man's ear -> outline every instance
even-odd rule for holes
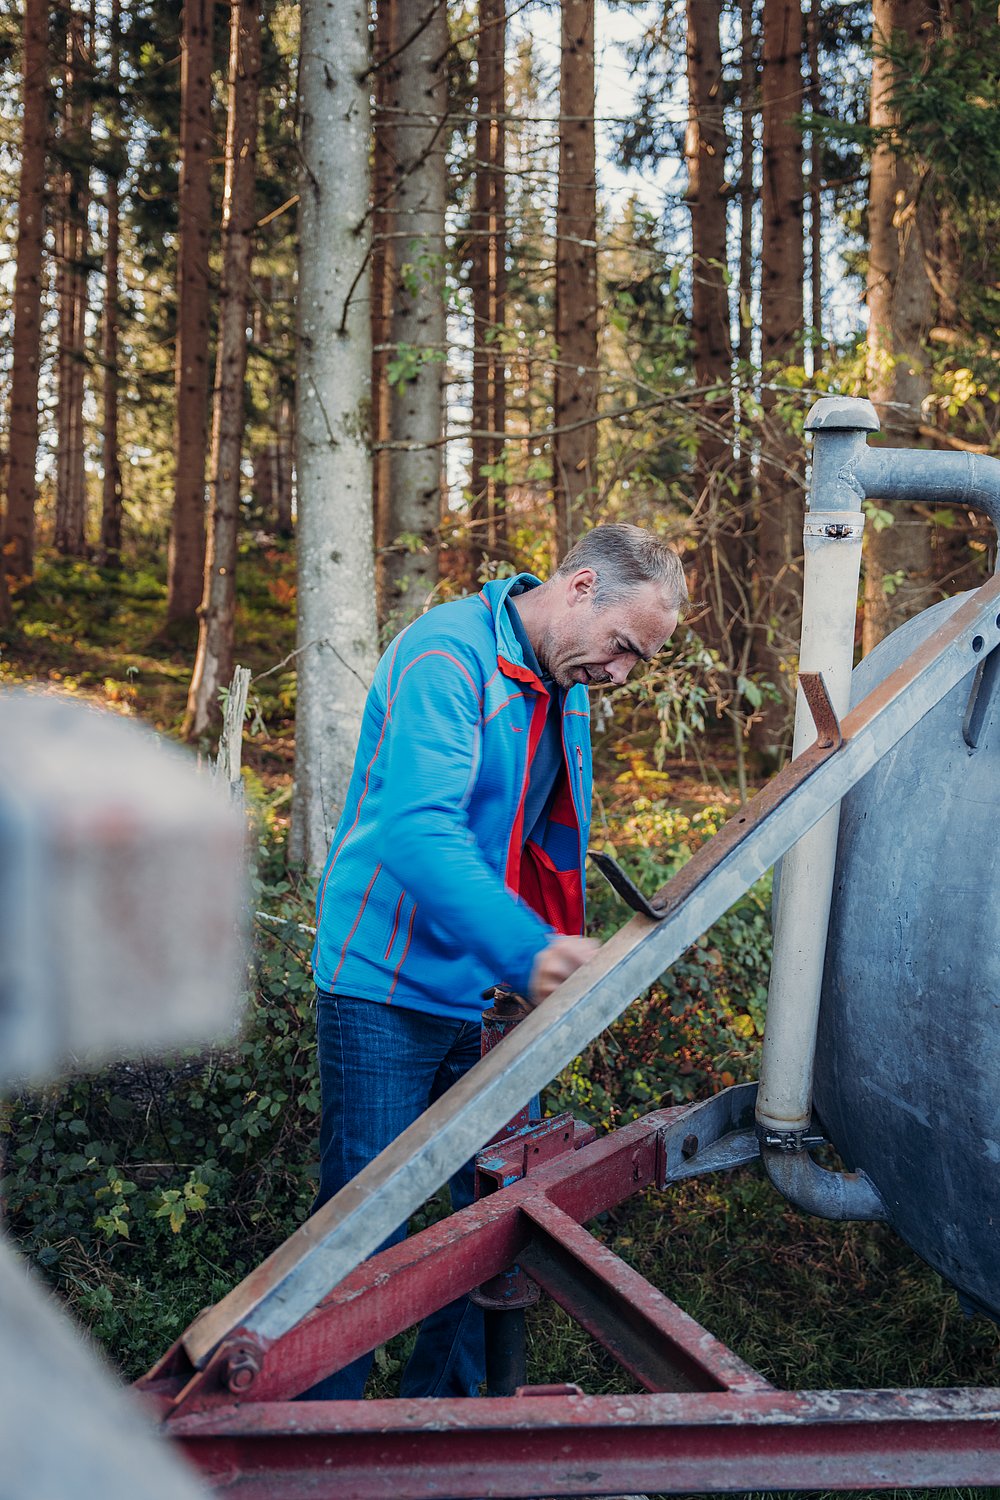
[[[579,570],[568,580],[566,596],[568,605],[586,602],[591,599],[597,580],[596,572],[591,568],[587,567]]]

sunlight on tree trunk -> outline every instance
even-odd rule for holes
[[[472,423],[470,482],[471,558],[496,558],[506,537],[505,484],[502,466],[506,420],[505,351],[503,337],[506,298],[505,59],[506,18],[504,0],[480,0],[479,18],[475,153],[476,163],[470,230],[471,240],[470,273],[473,313]]]
[[[48,6],[40,0],[25,0],[24,29],[21,157],[11,370],[8,487],[4,542],[5,569],[16,576],[30,575],[33,569],[41,315],[42,261],[44,226],[45,153],[49,94]]]
[[[867,361],[868,393],[880,416],[884,440],[899,447],[920,445],[921,405],[930,391],[930,368],[925,345],[935,318],[935,301],[925,261],[927,243],[935,229],[927,194],[921,195],[918,172],[889,139],[880,138],[872,154],[869,196],[870,251],[867,287],[869,318]],[[913,506],[894,506],[891,526],[880,526],[878,517],[866,527],[863,648],[866,653],[897,625],[932,602],[931,525]],[[930,5],[902,0],[875,0],[871,124],[884,130],[900,123],[893,97],[902,82],[894,65],[883,50],[895,35],[912,42],[929,42],[934,34],[934,13]]]
[[[86,553],[86,502],[84,458],[84,412],[88,286],[90,186],[90,157],[93,116],[92,94],[92,37],[88,44],[85,16],[71,11],[68,18],[60,144],[64,156],[56,237],[58,265],[56,278],[59,321],[55,536],[55,547],[61,554],[80,557]]]
[[[555,339],[557,347],[554,386],[552,445],[557,557],[564,555],[580,531],[580,509],[595,498],[597,479],[597,417],[599,384],[597,334],[596,164],[594,124],[595,92],[594,65],[594,0],[562,0],[558,203],[556,229]]]
[[[692,220],[693,280],[691,329],[696,387],[705,391],[697,405],[697,450],[693,467],[693,524],[697,542],[690,584],[697,611],[693,624],[708,645],[719,650],[724,665],[734,666],[748,613],[744,596],[748,583],[740,497],[736,494],[729,289],[727,282],[727,187],[725,169],[728,142],[723,115],[721,34],[721,0],[688,0],[687,56],[689,101],[685,152],[688,170],[687,200]]]
[[[241,465],[245,420],[245,383],[247,359],[247,328],[254,229],[258,122],[257,108],[261,61],[259,0],[230,0],[229,96],[222,220],[222,273],[215,397],[210,465],[211,507],[196,661],[189,690],[184,727],[185,738],[198,738],[219,717],[219,694],[232,673],[235,644],[236,575],[241,487]]]
[[[303,0],[300,87],[301,144],[297,458],[299,493],[296,753],[291,854],[311,871],[320,871],[346,794],[366,695],[377,657],[372,534],[370,424],[371,332],[368,279],[370,139],[369,62],[366,0]]]
[[[176,477],[168,560],[167,622],[180,623],[193,621],[202,595],[205,546],[205,481],[209,402],[210,279],[212,118],[212,0],[184,0],[181,63],[181,111],[178,246],[178,298],[175,373]]]
[[[822,134],[817,127],[810,130],[809,147],[810,262],[809,267],[810,295],[810,315],[812,334],[812,367],[814,374],[823,366],[823,325],[822,210]],[[809,111],[811,121],[822,114],[821,78],[819,56],[820,0],[810,0],[807,22],[807,34]]]
[[[380,625],[387,621],[389,584],[386,562],[392,540],[389,483],[390,391],[388,381],[390,330],[398,243],[391,233],[396,121],[393,106],[397,36],[397,0],[377,0],[374,33],[374,107],[373,130],[371,288],[373,489],[373,509],[376,553],[376,603]]]
[[[781,667],[797,651],[800,609],[802,532],[804,505],[801,441],[781,409],[780,374],[782,364],[800,362],[804,327],[803,142],[799,118],[803,108],[802,59],[803,25],[799,0],[770,0],[763,10],[762,115],[762,199],[761,348],[763,424],[760,449],[757,600],[754,663],[758,672],[782,691],[781,702],[767,704],[762,718],[753,725],[752,738],[757,748],[770,757],[780,754],[788,726],[792,683]]]
[[[445,214],[447,194],[446,152],[449,136],[446,64],[449,42],[446,0],[396,0],[396,31],[402,51],[388,64],[394,121],[394,178],[389,219],[396,248],[390,326],[389,456],[386,493],[388,550],[383,557],[386,619],[396,625],[417,615],[431,600],[439,578],[439,533],[444,452],[441,445],[446,334],[445,299]]]
[[[120,220],[119,196],[120,184],[117,169],[117,154],[121,153],[120,44],[121,13],[120,0],[111,0],[111,46],[108,83],[112,121],[111,150],[116,153],[116,168],[107,175],[107,239],[104,265],[105,287],[101,358],[103,379],[101,556],[105,564],[118,565],[122,543],[122,481],[118,434],[120,377],[118,372],[120,299],[119,274]]]

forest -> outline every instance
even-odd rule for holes
[[[868,396],[892,446],[1000,456],[1000,26],[993,0],[306,0],[7,0],[0,8],[0,684],[67,693],[148,723],[205,759],[214,751],[235,665],[251,669],[242,775],[253,848],[253,943],[242,1035],[209,1053],[133,1061],[0,1102],[3,1205],[9,1232],[130,1379],[305,1218],[316,1182],[318,1099],[309,950],[315,887],[346,792],[366,693],[383,646],[425,609],[522,570],[544,578],[590,526],[624,520],[654,529],[682,554],[692,603],[668,650],[626,688],[593,696],[594,843],[619,856],[649,892],[681,867],[788,757],[797,663],[809,407],[822,395]],[[986,1384],[996,1376],[997,1328],[962,1313],[953,1292],[884,1226],[807,1220],[750,1171],[631,1201],[598,1227],[605,1240],[769,1377],[792,1387]],[[758,1076],[770,950],[770,881],[765,877],[551,1086],[543,1101],[606,1128]],[[935,601],[978,585],[997,564],[994,527],[974,509],[867,503],[858,654]],[[613,1390],[621,1372],[549,1303],[529,1318],[531,1378]],[[614,896],[594,880],[588,930],[606,938],[625,920]],[[406,1351],[400,1339],[378,1352],[373,1388],[390,1394]]]

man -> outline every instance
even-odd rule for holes
[[[525,574],[488,583],[476,597],[436,606],[396,636],[378,665],[366,705],[355,766],[320,887],[313,965],[317,987],[318,1041],[323,1101],[319,1208],[478,1060],[484,989],[503,981],[535,1005],[593,956],[598,945],[584,936],[584,869],[591,799],[588,688],[623,683],[637,663],[654,657],[674,630],[687,593],[679,558],[664,542],[634,526],[598,526],[579,541],[547,583]],[[424,1321],[401,1385],[403,1396],[476,1395],[483,1373],[481,1312],[463,1297]],[[368,1355],[312,1389],[313,1398],[360,1397],[371,1360]],[[451,1179],[452,1203],[457,1210],[473,1199],[472,1163]]]

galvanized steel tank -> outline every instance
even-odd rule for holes
[[[999,663],[986,659],[971,747],[962,733],[975,677],[974,670],[855,787],[843,804],[816,1060],[815,1105],[823,1126],[849,1167],[863,1166],[884,1199],[896,1232],[979,1308],[1000,1319],[1000,685],[990,694],[990,677]],[[892,633],[854,672],[851,698],[857,703],[962,602],[945,600]]]

